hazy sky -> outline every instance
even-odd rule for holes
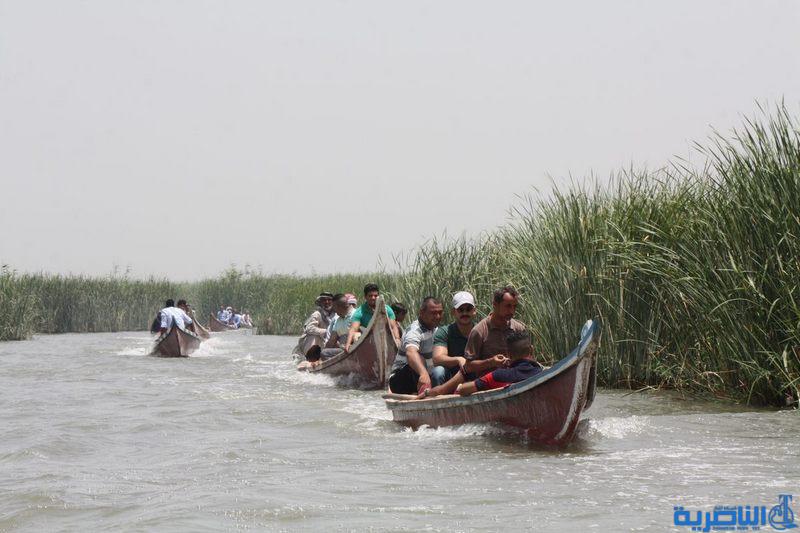
[[[157,274],[185,280],[215,274],[232,263],[260,267],[266,272],[365,271],[440,232],[475,232],[502,224],[516,194],[568,181],[568,175],[606,174],[630,164],[658,167],[675,154],[687,156],[691,140],[704,140],[712,125],[725,132],[756,111],[755,101],[772,102],[784,97],[791,110],[800,112],[800,2],[748,1],[465,2],[293,1],[0,1],[0,261],[21,270],[105,274],[116,264],[138,276]]]

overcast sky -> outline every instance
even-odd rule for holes
[[[293,1],[0,1],[0,261],[23,271],[108,274],[116,264],[138,276],[157,274],[185,280],[214,275],[232,263],[285,273],[364,271],[446,229],[452,236],[502,225],[515,195],[593,172],[601,176],[631,164],[658,167],[675,155],[687,156],[691,141],[707,138],[711,125],[725,132],[756,111],[755,103],[784,99],[795,113],[800,107],[800,2],[748,1],[465,2]]]

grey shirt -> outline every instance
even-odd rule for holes
[[[414,346],[423,358],[425,363],[428,368],[432,368],[433,337],[436,328],[430,329],[424,326],[418,319],[409,325],[402,337],[401,345],[392,367],[392,372],[399,370],[408,364],[408,360],[406,352],[408,347]]]

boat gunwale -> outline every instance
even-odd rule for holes
[[[601,331],[599,321],[590,319],[584,325],[582,329],[590,328],[582,336],[578,345],[570,354],[558,361],[555,365],[528,379],[503,388],[479,392],[468,396],[448,395],[441,397],[403,400],[384,396],[386,407],[391,411],[426,411],[462,407],[507,399],[521,394],[559,376],[578,364],[590,354],[589,357],[594,357],[599,340]],[[596,349],[590,352],[590,348]]]

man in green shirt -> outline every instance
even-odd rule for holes
[[[437,382],[443,383],[453,377],[466,362],[464,355],[468,337],[474,325],[474,318],[476,311],[474,297],[470,292],[460,291],[453,296],[451,311],[455,319],[453,323],[438,328],[434,336],[434,344],[432,361],[434,365],[433,372]]]
[[[350,319],[351,325],[345,345],[344,350],[348,353],[351,346],[357,338],[361,327],[367,328],[373,317],[377,300],[380,293],[377,284],[371,283],[364,287],[365,302],[355,310]],[[389,319],[390,328],[395,341],[399,343],[399,336],[394,313],[390,306],[385,305],[386,312]]]

